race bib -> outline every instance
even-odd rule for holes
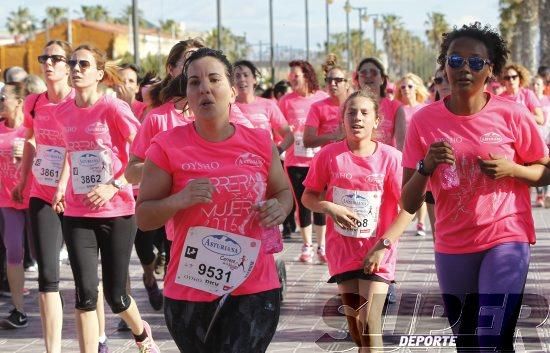
[[[64,163],[66,150],[62,147],[43,145],[37,145],[35,158],[32,167],[32,172],[37,182],[42,185],[53,187],[57,187]]]
[[[75,194],[86,194],[92,190],[96,185],[103,184],[110,182],[113,177],[111,151],[109,150],[88,150],[86,151],[75,151],[70,153],[72,172],[71,170],[73,190]]]
[[[235,290],[248,278],[255,265],[261,244],[260,240],[207,227],[197,226],[189,229],[180,259],[175,281],[176,283],[217,295],[221,296]]]
[[[359,218],[356,229],[352,230],[343,229],[335,223],[334,225],[337,232],[344,236],[356,238],[368,238],[373,237],[377,227],[379,212],[381,201],[382,191],[364,191],[350,190],[337,187],[333,187],[333,202],[337,204],[345,207],[354,212]]]
[[[303,133],[298,132],[294,132],[294,155],[300,157],[313,158],[315,155],[320,149],[319,147],[315,148],[306,148],[303,143]]]

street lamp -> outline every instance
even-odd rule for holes
[[[368,19],[367,12],[367,7],[353,7],[350,9],[358,11],[359,19],[359,47],[358,49],[359,51],[358,55],[360,59],[362,56],[362,42],[363,38],[362,21],[366,21]]]
[[[373,20],[373,35],[374,49],[376,55],[377,47],[377,32],[378,22],[378,18],[382,16],[382,14],[368,14],[368,17],[366,14],[366,21],[368,21],[368,18],[372,18]]]
[[[351,4],[350,6],[349,0],[346,0],[346,4],[344,6],[344,10],[346,13],[346,42],[347,62],[347,68],[348,72],[351,71],[351,55],[350,36],[349,15],[352,9]]]
[[[329,5],[332,4],[333,0],[325,0],[325,4],[326,20],[326,54],[328,57],[329,51],[330,36],[329,25]]]
[[[221,47],[221,0],[217,0],[217,44],[217,49],[219,50],[223,49]]]
[[[269,0],[269,14],[270,36],[270,61],[271,75],[271,79],[272,87],[275,83],[275,75],[274,54],[274,41],[273,20],[273,0]]]
[[[308,0],[305,0],[305,14],[306,34],[306,60],[309,61],[309,54],[310,50],[309,43],[309,15]]]

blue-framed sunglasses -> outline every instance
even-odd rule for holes
[[[447,63],[451,68],[456,69],[460,68],[464,66],[467,61],[469,66],[473,71],[478,71],[482,70],[485,65],[491,64],[490,60],[477,57],[473,56],[471,57],[465,58],[459,55],[454,54],[446,57]]]

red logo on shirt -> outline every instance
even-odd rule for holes
[[[85,130],[88,134],[92,134],[97,135],[95,134],[100,134],[108,132],[108,126],[99,122],[97,122],[88,126]]]
[[[494,132],[490,132],[485,134],[480,137],[480,142],[487,144],[493,144],[500,143],[502,140],[502,136]]]
[[[265,161],[260,157],[254,154],[250,153],[244,153],[237,158],[235,162],[236,166],[240,167],[247,166],[251,166],[260,168],[264,165]]]

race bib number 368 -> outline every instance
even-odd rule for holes
[[[175,281],[176,283],[221,296],[231,292],[241,285],[249,276],[255,265],[261,244],[260,240],[207,227],[197,226],[189,229],[181,255]]]
[[[352,230],[344,229],[335,224],[335,228],[340,235],[357,238],[369,238],[374,236],[378,221],[379,211],[381,204],[382,191],[366,191],[350,190],[337,187],[333,187],[333,202],[349,209],[355,213],[359,218],[356,225],[356,229]]]

